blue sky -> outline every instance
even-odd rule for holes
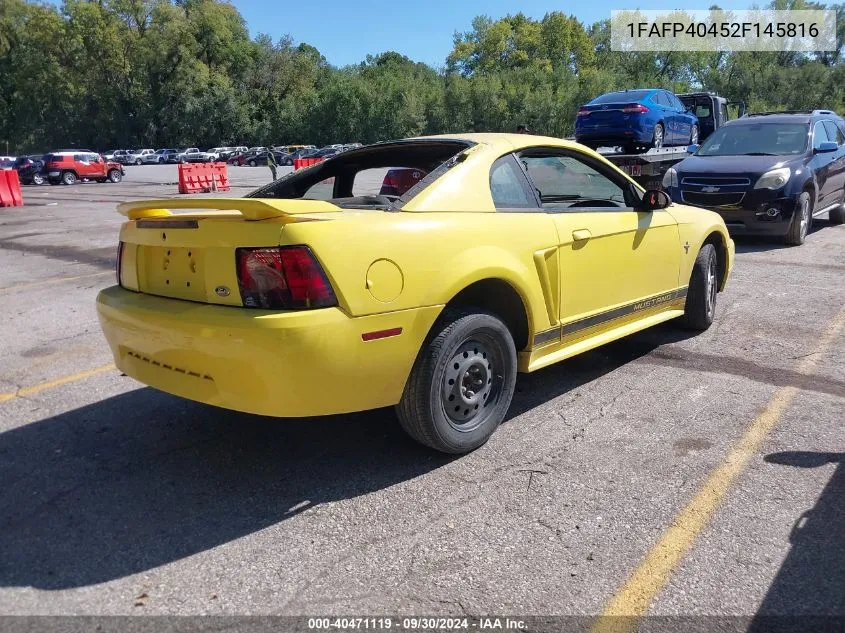
[[[611,10],[629,8],[654,9],[705,9],[714,4],[713,0],[648,0],[635,6],[624,0],[594,0],[585,2],[528,0],[231,0],[246,19],[253,37],[263,31],[275,40],[288,33],[298,42],[306,42],[318,48],[331,64],[340,66],[360,62],[368,55],[393,49],[413,59],[435,66],[444,65],[446,56],[451,51],[454,31],[469,31],[472,19],[478,15],[488,15],[495,18],[520,11],[532,18],[540,19],[549,11],[558,10],[573,14],[586,24],[610,17]],[[740,0],[723,0],[715,3],[725,9],[746,9],[753,3]]]

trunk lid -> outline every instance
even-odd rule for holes
[[[120,241],[123,245],[120,252],[119,271],[122,286],[130,290],[170,298],[222,305],[243,306],[237,276],[236,249],[242,247],[271,247],[281,245],[284,226],[289,223],[326,220],[341,210],[326,201],[222,198],[198,199],[167,199],[125,203],[118,206],[118,211],[129,219],[121,229]],[[173,214],[174,209],[204,210],[200,212]]]

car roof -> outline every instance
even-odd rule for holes
[[[825,120],[843,120],[837,114],[794,114],[778,113],[753,116],[746,116],[726,122],[725,126],[732,126],[751,124],[788,123],[804,123],[808,124],[816,121]]]
[[[563,148],[579,149],[583,148],[575,142],[555,137],[527,134],[505,133],[463,133],[461,134],[448,134],[417,137],[402,140],[411,141],[429,139],[466,141],[476,144],[480,144],[488,146],[492,149],[504,152],[536,146],[547,146]]]

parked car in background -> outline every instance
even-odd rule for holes
[[[119,157],[130,152],[124,149],[112,149],[114,150],[109,150],[101,154],[105,160],[118,160]]]
[[[145,154],[142,158],[143,164],[163,164],[167,163],[169,157],[178,151],[174,149],[160,149],[151,154]]]
[[[88,180],[117,183],[121,181],[125,172],[122,165],[114,161],[107,161],[99,154],[83,150],[63,150],[50,153],[44,156],[44,169],[49,183],[71,185],[81,180]]]
[[[155,154],[155,150],[150,148],[146,149],[137,150],[132,153],[128,155],[126,162],[121,161],[122,164],[128,164],[141,165],[145,163],[144,156]]]
[[[209,162],[210,158],[208,153],[202,151],[197,148],[189,148],[182,154],[182,158],[184,162],[195,163],[200,163]]]
[[[378,195],[396,196],[398,197],[403,195],[427,174],[426,170],[419,168],[391,168],[385,175]]]
[[[845,121],[829,109],[803,112],[778,112],[754,114],[728,122],[709,137],[694,153],[668,170],[663,179],[664,187],[676,202],[704,207],[720,214],[732,233],[779,236],[787,245],[799,245],[803,243],[815,217],[828,211],[831,224],[845,224]]]
[[[676,96],[668,91],[660,89],[639,89],[611,92],[600,96],[580,107],[576,116],[575,129],[575,140],[589,147],[622,146],[626,152],[636,152],[651,148],[695,144],[699,141],[699,127],[697,118],[691,114]]]
[[[295,160],[299,158],[307,158],[316,157],[319,151],[314,148],[303,148],[291,154],[286,155],[283,159],[283,162],[279,165],[292,166]]]
[[[363,144],[355,142],[357,143],[352,143],[343,145],[343,151],[348,151],[352,149],[356,149],[363,146],[361,145]]]
[[[258,152],[246,155],[244,162],[242,164],[252,167],[263,165],[267,165],[269,151],[264,151],[262,152]],[[277,165],[281,165],[287,156],[284,152],[272,151]]]
[[[44,172],[44,155],[31,155],[18,157],[10,166],[17,171],[19,180],[21,184],[28,184],[41,185],[46,182],[46,175]]]
[[[278,146],[273,149],[280,151],[286,154],[290,154],[300,150],[313,148],[313,146],[299,145],[294,144],[292,145],[286,145]]]
[[[216,161],[225,160],[231,152],[233,148],[226,146],[228,147],[217,147],[209,149],[206,153],[209,161]]]
[[[125,150],[122,150],[115,152],[115,155],[112,160],[119,163],[124,166],[134,164],[133,157],[139,150],[129,149]]]

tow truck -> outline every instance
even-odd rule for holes
[[[646,189],[662,189],[662,177],[668,169],[685,158],[689,154],[687,146],[671,147],[653,148],[644,153],[626,153],[619,147],[611,147],[598,148],[598,152],[625,172]],[[741,102],[730,102],[725,98],[710,92],[697,92],[676,95],[699,120],[700,142],[706,138],[730,119],[729,106],[736,107],[736,119],[745,115],[745,105]]]

